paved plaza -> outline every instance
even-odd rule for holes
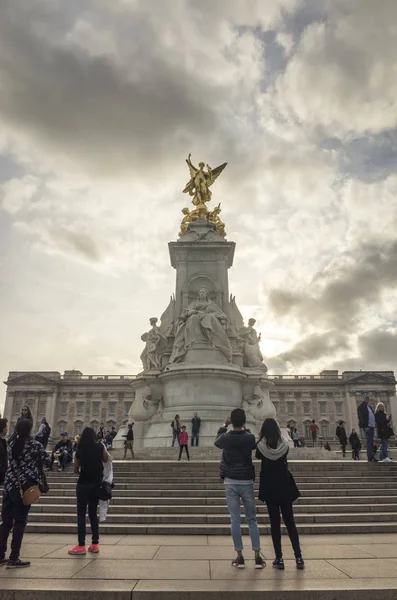
[[[157,598],[177,600],[193,599],[220,600],[231,598],[248,600],[262,597],[266,590],[266,600],[305,599],[337,600],[341,598],[363,600],[377,598],[388,600],[397,599],[397,534],[363,534],[351,536],[335,535],[302,536],[303,555],[306,561],[306,571],[296,571],[288,539],[283,537],[286,569],[283,573],[272,569],[273,552],[270,537],[262,537],[262,548],[268,564],[263,571],[254,570],[249,541],[245,537],[247,569],[239,570],[231,568],[231,560],[234,556],[231,539],[225,536],[145,536],[102,535],[100,554],[83,557],[67,556],[67,549],[76,542],[76,536],[68,534],[26,534],[21,556],[32,561],[31,568],[16,570],[0,569],[0,599],[33,600],[37,598],[56,600],[70,595],[77,600],[106,595],[107,600],[153,600]]]

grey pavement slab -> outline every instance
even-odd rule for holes
[[[71,596],[75,600],[87,600],[91,592],[93,600],[99,597],[103,596],[104,600],[131,600],[131,593],[137,582],[133,580],[113,580],[110,589],[108,581],[98,580],[90,580],[86,581],[82,580],[60,579],[27,579],[9,578],[5,577],[0,579],[0,600],[65,600],[65,596]]]
[[[379,536],[374,536],[374,544],[357,544],[355,543],[353,547],[360,551],[364,552],[375,558],[397,558],[397,538],[394,544],[388,543],[376,543]]]
[[[335,560],[330,559],[329,564],[334,566],[347,575],[352,578],[358,579],[367,578],[392,578],[397,577],[397,558],[388,558],[372,559],[361,560],[363,561]]]
[[[378,597],[384,600],[396,600],[397,579],[392,578],[379,580],[373,579],[358,581],[346,578],[342,580],[334,579],[300,580],[298,586],[296,581],[288,579],[278,580],[269,580],[259,579],[250,582],[227,579],[214,581],[180,580],[175,581],[163,580],[142,580],[137,583],[133,591],[132,600],[191,600],[265,600],[319,600],[373,600]]]
[[[246,560],[246,568],[242,570],[231,567],[231,561],[210,561],[211,575],[212,580],[222,579],[255,581],[259,579],[273,579],[277,580],[290,579],[294,581],[299,585],[302,580],[323,578],[328,579],[348,578],[349,577],[336,567],[324,560],[316,560],[306,561],[305,571],[297,571],[295,561],[285,560],[285,571],[274,570],[270,564],[263,570],[254,570],[254,560]]]
[[[49,577],[53,579],[66,579],[71,578],[91,562],[92,561],[84,561],[84,565],[78,557],[74,557],[70,560],[65,558],[64,560],[58,559],[52,560],[45,558],[32,559],[30,567],[21,569],[7,569],[3,566],[0,570],[0,579],[6,578],[43,579]]]
[[[184,547],[176,546],[172,547],[168,546],[161,546],[155,557],[156,560],[170,559],[187,560],[222,560],[234,558],[235,554],[231,540],[229,546],[198,546]],[[351,545],[320,545],[312,546],[306,543],[302,548],[302,553],[305,559],[360,558],[371,558],[372,555]],[[262,552],[267,560],[271,562],[274,558],[274,551],[271,543],[261,544]],[[285,559],[293,559],[294,555],[288,538],[286,539],[283,548],[283,554]],[[247,545],[244,551],[245,558],[250,558],[254,555],[251,547]]]
[[[119,543],[122,545],[164,545],[175,546],[180,545],[187,546],[208,545],[208,536],[204,535],[130,535],[126,535]],[[102,541],[105,536],[103,536],[100,541],[103,543]],[[395,539],[397,540],[397,535]]]
[[[104,559],[90,562],[90,564],[82,569],[76,574],[76,578],[81,579],[152,579],[154,575],[162,579],[176,579],[180,578],[203,579],[210,579],[209,561],[186,561],[181,568],[181,561],[171,560],[158,561],[154,562],[150,560],[139,560],[135,561],[127,560],[110,560]]]
[[[128,546],[118,544],[116,545],[108,545],[110,544],[100,546],[100,552],[96,554],[88,553],[79,559],[83,558],[95,560],[107,559],[118,560],[130,560],[153,559],[159,548],[159,546],[148,546],[144,545]],[[46,556],[52,559],[59,558],[61,559],[66,558],[70,559],[77,558],[66,554],[70,546],[65,544],[61,549],[57,549]]]
[[[41,558],[51,554],[64,546],[62,543],[54,544],[38,544],[31,542],[26,543],[24,538],[22,548],[21,555],[24,559],[37,558]]]
[[[56,534],[48,533],[46,534],[39,534],[34,541],[35,544],[53,544],[62,542],[64,544],[77,545],[77,534],[66,534],[62,533]],[[101,534],[100,530],[100,544],[113,544],[117,543],[123,539],[125,535]],[[87,530],[87,542],[90,543],[90,534]],[[26,536],[25,534],[24,539],[25,541]]]

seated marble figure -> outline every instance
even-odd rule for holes
[[[172,353],[170,359],[170,363],[182,362],[188,349],[193,347],[196,344],[209,344],[221,351],[230,363],[232,359],[232,350],[230,342],[225,330],[225,326],[228,320],[226,314],[209,298],[207,290],[204,287],[199,290],[197,299],[190,303],[187,309],[183,310],[178,322]]]

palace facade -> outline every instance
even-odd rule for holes
[[[35,429],[45,415],[52,428],[52,436],[57,437],[62,430],[66,430],[71,437],[80,433],[87,424],[97,429],[101,422],[109,429],[113,424],[116,428],[128,421],[128,415],[134,396],[130,385],[136,376],[122,375],[85,375],[75,370],[66,370],[63,375],[56,371],[25,372],[11,371],[6,382],[7,389],[4,413],[12,431],[23,406],[27,404],[32,410]],[[285,426],[290,424],[296,426],[301,436],[309,438],[309,423],[315,418],[323,438],[334,439],[337,422],[341,420],[345,421],[347,431],[358,427],[357,406],[361,401],[364,393],[369,393],[373,407],[381,400],[385,405],[387,412],[392,415],[393,421],[397,426],[396,382],[393,371],[346,371],[341,374],[334,370],[325,370],[317,375],[268,375],[274,384],[269,394],[276,408],[280,425]]]

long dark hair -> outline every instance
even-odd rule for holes
[[[17,423],[15,430],[16,436],[17,436],[13,444],[12,449],[12,457],[16,460],[18,459],[22,451],[27,440],[30,439],[30,436],[32,428],[32,422],[27,419],[23,419]]]
[[[21,409],[21,417],[25,419],[28,419],[33,421],[33,416],[30,407],[27,405],[23,405]],[[22,412],[22,411],[25,407],[27,410],[27,415],[23,415]]]
[[[98,451],[98,447],[97,436],[94,429],[90,427],[85,427],[82,433],[77,447],[78,457],[80,464],[84,467],[89,465],[91,461],[99,457]]]
[[[265,439],[267,446],[274,449],[277,448],[278,443],[281,441],[281,433],[278,425],[274,418],[267,418],[263,423],[260,432],[259,436],[259,440]]]

